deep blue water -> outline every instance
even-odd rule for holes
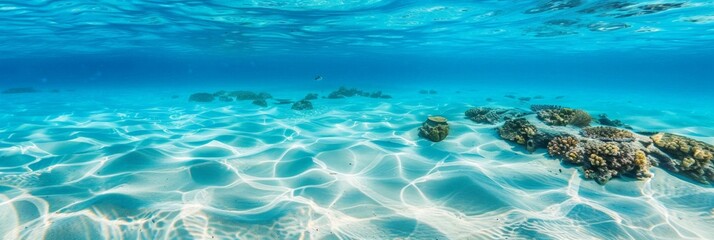
[[[714,143],[714,5],[711,1],[609,1],[573,0],[511,1],[406,1],[372,0],[326,1],[193,1],[113,0],[99,1],[33,0],[0,1],[0,138],[0,239],[603,239],[711,239],[714,214],[714,169],[711,158],[700,165],[707,182],[668,168],[663,160],[656,159],[658,146],[642,147],[648,158],[649,177],[616,176],[604,185],[590,179],[584,167],[559,161],[543,145],[532,151],[499,135],[505,119],[492,123],[475,122],[465,117],[466,109],[484,107],[528,112],[523,117],[541,130],[576,136],[581,143],[608,142],[587,137],[577,126],[552,127],[530,110],[530,106],[544,104],[584,110],[596,120],[601,113],[626,124],[618,127],[635,135],[637,147],[653,144],[653,133],[669,133],[693,139],[706,147]],[[264,106],[219,94],[230,101],[191,102],[194,93],[214,93],[221,90],[271,93]],[[418,134],[428,116],[445,116],[451,129],[443,141],[433,142]],[[342,86],[372,93],[380,91],[392,98],[355,97],[325,98]],[[310,93],[318,94],[312,109],[294,110],[292,104]],[[684,158],[667,153],[679,167],[688,164]],[[11,93],[19,88],[32,88],[29,92]]]

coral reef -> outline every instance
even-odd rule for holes
[[[391,98],[391,96],[384,94],[383,95],[381,91],[377,91],[372,93],[368,96],[371,98]]]
[[[590,115],[586,112],[582,110],[576,109],[567,108],[555,105],[532,105],[531,109],[537,113],[538,119],[549,125],[560,126],[572,125],[580,127],[584,127],[589,126],[592,119]]]
[[[536,105],[531,105],[530,108],[533,112],[537,112],[543,110],[557,109],[561,109],[565,107],[563,107],[558,105],[550,105],[534,104]]]
[[[445,139],[449,133],[450,129],[446,118],[439,116],[429,116],[419,129],[419,135],[430,140],[434,142],[439,142]]]
[[[558,109],[545,109],[537,111],[537,115],[540,120],[549,125],[560,126],[565,126],[569,124],[575,115],[575,110],[568,108],[562,108]]]
[[[209,93],[195,93],[191,95],[190,94],[189,101],[198,102],[212,102],[214,99],[215,98],[213,94]]]
[[[602,125],[614,127],[621,127],[627,129],[632,129],[632,127],[628,125],[625,124],[619,120],[612,120],[605,114],[599,114],[597,119],[596,122]]]
[[[309,93],[302,99],[307,100],[314,100],[318,98],[318,94],[314,93]]]
[[[630,144],[618,142],[605,142],[597,140],[589,140],[584,145],[584,155],[586,158],[583,162],[583,169],[586,178],[593,179],[600,184],[606,184],[611,178],[624,175],[631,176],[640,179],[648,178],[652,176],[649,171],[650,164],[644,151],[633,148]]]
[[[37,92],[37,90],[33,88],[27,87],[23,87],[21,88],[9,88],[2,91],[2,94],[11,94],[28,93],[32,93]]]
[[[222,101],[229,101],[228,98],[231,98],[231,102],[234,99],[239,101],[244,100],[248,100],[267,99],[272,98],[271,94],[265,92],[257,93],[249,91],[233,91],[229,92],[222,90],[216,92],[215,93],[214,91],[213,96],[217,97]]]
[[[312,103],[308,100],[301,100],[296,102],[292,105],[291,109],[296,110],[309,110],[313,109],[313,107]]]
[[[233,91],[228,94],[228,95],[236,98],[236,100],[253,100],[258,99],[258,94],[250,91]]]
[[[627,176],[642,179],[649,178],[652,176],[649,170],[655,160],[660,159],[656,156],[647,156],[651,153],[657,153],[648,148],[639,141],[604,141],[586,136],[583,138],[574,135],[564,134],[556,137],[549,141],[547,146],[549,155],[564,162],[577,165],[582,166],[583,171],[585,178],[594,180],[600,184],[606,184],[612,177]],[[610,129],[605,130],[598,128],[587,128],[595,132],[606,131],[609,133]]]
[[[589,138],[597,139],[603,141],[610,141],[625,142],[634,141],[634,134],[629,131],[617,128],[605,126],[600,126],[596,127],[587,127],[582,130],[582,135]]]
[[[267,107],[267,101],[264,99],[256,99],[252,101],[252,104],[257,105],[263,107]]]
[[[671,169],[675,171],[680,172],[700,182],[705,183],[714,182],[714,167],[711,163],[714,158],[714,146],[686,137],[668,133],[659,133],[651,136],[655,146],[676,160],[668,164]]]
[[[234,99],[233,98],[229,96],[221,95],[222,96],[218,96],[219,101],[226,102],[232,102]]]
[[[586,112],[582,110],[575,110],[575,113],[573,117],[570,121],[570,124],[579,127],[585,127],[589,126],[591,121],[592,121],[592,117]]]
[[[261,92],[257,94],[257,98],[260,99],[270,99],[274,97],[269,93],[265,92]]]
[[[582,164],[583,156],[583,149],[579,146],[580,142],[576,137],[567,135],[565,135],[556,137],[549,142],[547,147],[549,155],[556,158],[570,163],[579,165]]]
[[[360,90],[356,88],[352,88],[340,87],[339,89],[332,92],[326,97],[329,99],[336,99],[357,96],[359,96],[375,98],[382,98],[384,99],[393,98],[389,95],[384,94],[380,91],[376,91],[371,93]]]
[[[536,135],[538,131],[534,125],[529,122],[524,118],[517,118],[515,119],[507,120],[502,126],[498,128],[498,132],[501,138],[511,141],[515,142],[520,145],[526,145],[528,141],[533,139]]]
[[[480,107],[468,109],[465,113],[466,118],[478,123],[490,124],[494,124],[500,122],[508,120],[513,119],[527,115],[527,112],[517,109],[498,108]]]
[[[703,183],[714,183],[714,146],[706,143],[682,136],[666,133],[635,132],[610,126],[583,127],[578,135],[577,129],[558,127],[553,125],[578,125],[583,126],[591,121],[590,115],[581,110],[552,105],[532,105],[532,110],[536,111],[538,116],[528,116],[506,119],[502,126],[497,128],[499,136],[503,139],[525,147],[530,153],[539,148],[546,147],[549,155],[566,163],[582,166],[585,179],[591,179],[603,185],[613,178],[624,176],[642,179],[653,177],[649,170],[653,166],[665,167],[669,170]],[[507,109],[480,107],[469,109],[465,112],[466,118],[482,123],[490,123],[502,121],[502,114],[507,113]],[[532,117],[542,120],[534,123]],[[600,115],[601,120],[607,117]]]
[[[355,88],[351,88],[349,89],[345,87],[340,87],[339,89],[332,92],[328,95],[329,100],[330,99],[336,99],[340,98],[351,97],[357,95],[363,96],[364,92]]]
[[[382,94],[381,91],[377,91],[375,92],[370,94],[369,97],[372,98],[379,98],[381,95]]]

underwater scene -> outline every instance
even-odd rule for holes
[[[706,239],[714,239],[714,1],[706,0],[531,0],[527,1],[323,0],[248,1],[242,0],[13,0],[0,2],[0,240],[150,239]]]

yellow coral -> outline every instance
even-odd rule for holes
[[[693,155],[695,159],[699,160],[703,160],[707,161],[712,159],[712,153],[699,147],[694,147],[693,151]]]
[[[567,153],[567,159],[571,161],[572,162],[578,162],[579,155],[578,153],[574,151],[571,151]]]
[[[596,166],[605,166],[606,164],[606,160],[601,157],[595,154],[591,154],[590,157],[590,161],[591,165]]]
[[[530,127],[526,127],[525,129],[524,127],[524,132],[529,136],[534,136],[536,134],[536,130],[535,129]]]
[[[603,154],[612,156],[619,155],[619,148],[616,144],[612,143],[605,143],[599,150],[599,152],[603,153]]]
[[[637,150],[635,153],[635,157],[634,162],[636,165],[640,167],[640,169],[646,170],[649,166],[649,162],[647,160],[646,154],[642,151],[641,150]]]
[[[657,146],[662,146],[662,139],[664,135],[664,133],[659,133],[650,137]]]
[[[684,158],[682,162],[682,167],[686,169],[687,168],[688,168],[693,165],[693,164],[697,162],[693,159],[688,157],[686,158]]]
[[[689,145],[684,144],[680,144],[679,149],[681,152],[686,153],[690,153],[688,152],[692,149],[691,148]]]

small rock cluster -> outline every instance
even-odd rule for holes
[[[378,98],[388,99],[393,97],[389,95],[384,94],[380,91],[373,92],[371,93],[360,90],[356,88],[352,88],[340,87],[339,89],[332,92],[326,97],[329,99],[337,99],[356,96],[361,96],[365,97]]]
[[[28,93],[32,93],[39,92],[35,89],[30,87],[21,87],[19,88],[10,88],[6,89],[1,92],[3,94],[15,94]]]
[[[203,92],[199,93],[195,93],[189,96],[189,101],[196,102],[212,102],[216,99],[223,102],[242,101],[252,100],[252,103],[259,106],[267,107],[267,103],[266,99],[272,98],[271,94],[263,92],[257,93],[249,91],[235,91],[229,92],[221,90],[214,93],[207,93]]]
[[[439,142],[445,139],[449,133],[450,129],[446,118],[439,116],[429,116],[419,129],[419,135],[430,140],[434,142]]]
[[[313,109],[313,105],[310,101],[318,98],[318,94],[312,93],[308,93],[303,99],[296,102],[292,105],[291,109],[296,110],[311,110]]]

